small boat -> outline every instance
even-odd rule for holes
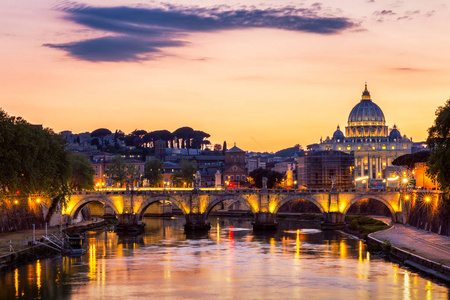
[[[66,236],[65,241],[64,247],[62,250],[63,255],[67,255],[71,257],[79,257],[83,255],[86,251],[83,247],[83,242],[82,244],[83,238],[80,236]]]

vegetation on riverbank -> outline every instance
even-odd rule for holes
[[[367,216],[357,215],[350,215],[346,217],[346,222],[347,226],[345,230],[347,232],[359,237],[363,239],[367,239],[368,234],[378,231],[383,230],[390,228],[390,226],[383,222],[372,218]]]

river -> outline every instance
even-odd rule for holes
[[[86,254],[79,258],[58,257],[40,260],[20,267],[8,273],[0,275],[0,299],[121,299],[347,299],[449,299],[449,288],[426,279],[416,273],[367,252],[364,244],[341,233],[333,231],[322,231],[311,223],[291,221],[280,221],[278,232],[271,234],[256,235],[252,230],[251,221],[228,218],[210,218],[212,228],[208,234],[187,237],[183,230],[184,221],[182,217],[170,219],[145,218],[146,232],[138,237],[120,237],[110,229],[96,232],[87,232],[85,238]]]

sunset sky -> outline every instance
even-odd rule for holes
[[[53,128],[57,132],[68,129],[76,133],[91,131],[103,127],[128,133],[136,129],[154,130],[165,129],[172,131],[185,125],[210,133],[212,143],[235,143],[245,151],[273,151],[299,144],[305,146],[332,135],[338,124],[344,130],[350,110],[359,102],[366,81],[373,100],[383,110],[389,128],[396,124],[401,132],[416,141],[423,141],[435,117],[435,110],[450,97],[450,4],[443,0],[416,0],[400,1],[366,0],[288,1],[169,1],[100,1],[2,0],[0,6],[0,107],[11,115],[23,117],[31,123]]]

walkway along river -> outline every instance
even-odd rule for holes
[[[109,230],[87,232],[85,239],[87,254],[79,258],[58,257],[38,261],[18,268],[0,276],[0,299],[199,299],[409,299],[449,299],[449,288],[426,279],[415,273],[367,252],[363,243],[334,231],[321,231],[312,224],[289,221],[280,221],[278,232],[271,234],[255,235],[250,220],[242,221],[232,218],[210,219],[212,227],[208,234],[187,238],[183,230],[184,218],[164,219],[146,219],[145,233],[138,236],[120,236]]]

